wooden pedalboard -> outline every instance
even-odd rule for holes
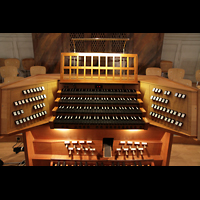
[[[139,160],[119,160],[109,161],[111,160],[103,161],[99,161],[83,160],[85,161],[77,160],[58,160],[52,159],[51,163],[50,161],[50,166],[156,166],[154,165],[154,161],[153,159]]]

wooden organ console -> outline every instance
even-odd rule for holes
[[[90,53],[61,53],[61,61],[60,74],[52,74],[38,75],[26,78],[15,83],[5,85],[1,87],[1,135],[10,135],[23,132],[23,136],[26,162],[26,166],[140,166],[164,166],[169,165],[173,134],[199,139],[198,110],[200,110],[198,101],[199,93],[198,89],[183,85],[162,77],[138,75],[138,58],[136,54]]]

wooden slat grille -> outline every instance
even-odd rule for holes
[[[61,53],[61,62],[60,73],[61,77],[60,78],[61,82],[78,81],[89,81],[100,82],[104,81],[119,82],[134,82],[134,83],[138,81],[137,77],[138,73],[138,58],[137,54],[101,53],[82,53]]]

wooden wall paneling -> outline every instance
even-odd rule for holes
[[[85,41],[84,44],[84,51],[87,52],[91,52],[91,41]],[[91,33],[84,33],[84,38],[91,38]]]
[[[133,38],[134,36],[134,44],[133,49],[134,53],[138,54],[138,60],[139,58],[138,65],[138,74],[145,74],[146,68],[151,67],[158,67],[160,66],[161,50],[162,52],[163,37],[164,33],[134,33]]]
[[[112,42],[108,41],[105,41],[105,52],[108,53],[112,53]],[[112,37],[112,33],[105,33],[105,38],[111,38]]]
[[[71,39],[72,37],[77,38],[79,37],[84,38],[99,37],[112,38],[127,37],[131,39],[126,43],[125,53],[131,53],[138,54],[139,63],[138,64],[139,74],[145,74],[146,67],[159,67],[161,55],[164,33],[34,33],[32,34],[34,51],[36,65],[44,65],[47,69],[47,73],[59,73],[60,61],[60,52],[74,52],[73,45]],[[99,49],[109,53],[118,52],[122,53],[123,49],[122,42],[118,44],[113,41],[97,41],[95,45],[103,45],[106,47],[95,47],[96,51]],[[76,52],[92,52],[92,45],[95,42],[89,41],[76,41]]]
[[[124,52],[129,53],[131,53],[131,55],[134,51],[134,33],[127,33],[126,37],[127,35],[127,38],[131,39],[130,40],[126,42],[126,51]]]
[[[61,52],[70,52],[70,47],[69,42],[70,44],[70,34],[68,33],[62,33],[61,40],[62,44],[61,42],[62,46],[62,48]]]
[[[61,33],[33,33],[33,45],[34,49],[35,65],[39,65],[47,67],[46,68],[47,73],[59,73],[59,69],[60,65],[59,66],[60,55],[62,48],[62,43],[61,45],[62,40]]]
[[[157,53],[156,58],[157,56],[156,63],[156,67],[160,67],[161,56],[162,52],[163,43],[164,37],[164,33],[158,33],[157,44]]]

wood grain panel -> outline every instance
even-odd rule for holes
[[[197,136],[197,120],[198,122],[197,115],[197,89],[183,85],[162,77],[154,76],[139,76],[140,84],[141,97],[144,102],[144,106],[143,106],[147,113],[146,116],[154,122],[159,123],[159,124],[170,128],[178,132],[183,132],[191,136]],[[183,126],[181,127],[175,125],[163,120],[150,116],[151,111],[172,119],[178,121],[183,122]],[[165,107],[168,109],[186,114],[186,118],[182,118],[172,114],[159,110],[152,108],[152,104],[159,106]],[[153,95],[153,96],[159,97],[170,100],[168,104],[165,104],[158,101],[154,101],[149,98]],[[174,96],[177,92],[181,94],[186,94],[186,99],[179,98]],[[152,91],[153,87],[154,88],[162,89],[162,92],[160,94]],[[171,94],[169,96],[164,94],[165,89],[167,91],[171,91]]]
[[[30,77],[18,82],[9,84],[1,87],[2,98],[1,99],[1,134],[9,134],[15,132],[22,131],[23,129],[27,129],[27,127],[31,127],[39,123],[46,123],[46,119],[52,115],[52,109],[54,106],[54,100],[56,96],[58,85],[57,76],[49,75],[38,75]],[[32,120],[26,122],[22,124],[16,125],[15,121],[29,116],[40,112],[46,110],[48,115],[41,116]],[[21,105],[15,106],[13,102],[30,98],[31,97],[35,97],[43,94],[46,94],[46,98],[27,103]],[[44,86],[45,90],[23,95],[22,91],[33,88],[42,87],[40,86]],[[40,104],[45,102],[45,107],[41,108],[35,110],[32,106]],[[24,113],[19,115],[13,116],[13,111],[18,111],[22,109]]]
[[[160,164],[168,165],[172,141],[172,135],[169,134],[151,125],[148,130],[142,130],[140,131],[136,130],[132,131],[126,130],[102,130],[96,129],[94,134],[94,130],[65,130],[49,129],[49,125],[41,125],[43,126],[36,127],[31,130],[31,132],[25,132],[26,138],[25,142],[27,147],[31,146],[34,150],[34,154],[29,154],[28,152],[26,159],[32,160],[34,165],[40,165],[43,161],[47,162],[42,165],[49,165],[50,159],[59,159],[82,160],[122,160],[153,159]],[[136,151],[134,157],[130,150],[127,156],[123,150],[119,157],[116,148],[121,148],[120,142],[121,140],[126,141],[124,148],[128,148],[127,141],[133,141],[132,147],[135,147],[134,142],[140,142],[139,147],[143,147],[142,146],[141,142],[148,142],[147,147],[144,151],[144,156],[142,157],[139,151]],[[79,152],[78,155],[75,149],[69,156],[69,152],[64,144],[65,139],[66,140],[70,141],[69,147],[73,147],[72,141],[76,140],[77,141],[84,140],[85,142],[83,145],[84,148],[89,148],[87,147],[95,148],[95,152],[91,153],[90,151],[85,152]],[[112,156],[108,158],[103,156],[103,138],[113,138]],[[92,140],[92,144],[87,144],[86,141],[88,140]],[[32,139],[29,139],[28,135],[32,135]],[[82,146],[79,143],[75,146],[80,147]],[[164,163],[161,163],[163,159]]]
[[[70,52],[70,42],[71,40],[70,33],[32,33],[34,53],[35,59],[35,65],[44,65],[47,69],[47,73],[59,73],[60,65],[60,52]],[[164,33],[125,33],[126,37],[130,38],[126,45],[126,53],[131,53],[138,54],[139,58],[138,70],[139,74],[145,74],[146,67],[159,67],[160,63],[163,41]],[[95,45],[100,45],[105,44],[105,52],[112,52],[112,42],[105,41],[105,43],[98,43]],[[84,52],[91,52],[92,48],[91,41],[89,42],[84,42]],[[115,34],[113,33],[104,33],[105,37],[110,38]],[[90,33],[84,33],[84,38],[88,38],[93,35]],[[96,47],[98,50],[102,48]]]
[[[138,55],[138,74],[145,74],[146,68],[151,67],[160,67],[160,63],[162,48],[164,34],[162,33],[134,33],[133,39],[134,41],[133,53],[139,54]]]
[[[49,73],[58,73],[59,71],[59,66],[60,54],[62,50],[62,42],[61,44],[62,38],[62,34],[60,33],[33,33],[32,35],[33,39],[34,55],[35,61],[35,65],[39,65],[47,67],[46,68],[46,72]]]

